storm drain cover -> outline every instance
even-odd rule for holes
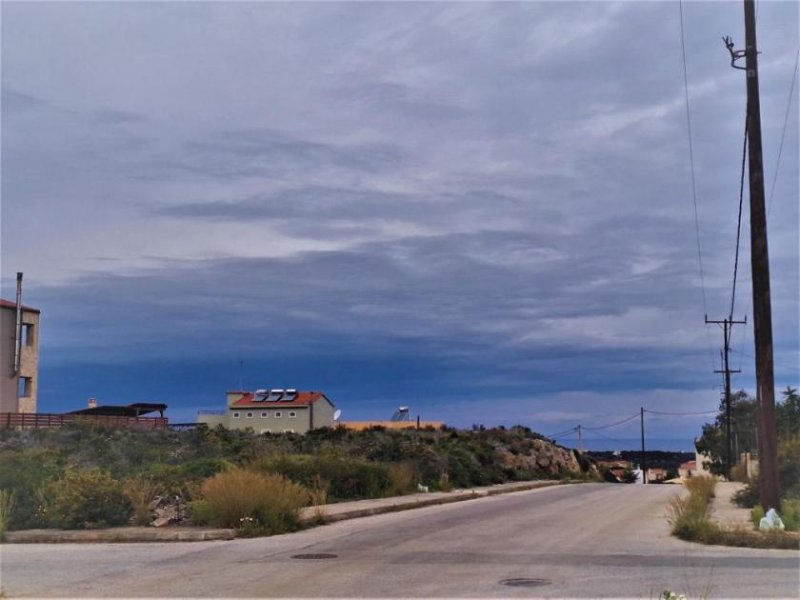
[[[512,578],[501,580],[499,583],[503,585],[514,587],[534,587],[547,585],[551,582],[547,579],[535,578]]]
[[[330,553],[307,553],[303,554],[297,554],[290,557],[296,559],[310,559],[314,560],[325,559],[330,559],[337,558],[338,555]]]

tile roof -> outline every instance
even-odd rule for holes
[[[0,299],[0,307],[5,308],[9,308],[16,309],[16,304],[15,302],[3,299]],[[22,305],[23,310],[35,312],[39,313],[40,311],[39,309],[24,305]]]
[[[326,397],[323,392],[317,391],[299,391],[292,400],[260,401],[255,401],[255,394],[252,392],[235,392],[238,393],[244,393],[243,397],[231,404],[230,408],[262,407],[260,408],[279,406],[279,407],[290,406],[308,406]]]

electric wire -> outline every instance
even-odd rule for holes
[[[795,86],[800,62],[800,46],[796,53],[796,58],[793,70],[792,75],[784,118],[783,126],[775,166],[771,183],[767,209],[767,217],[769,217],[775,191],[786,133],[793,99]],[[744,347],[747,341],[747,333],[750,329],[745,326],[741,343],[741,347]],[[744,314],[748,313],[752,304],[752,297],[748,302],[748,307]],[[742,352],[738,352],[740,355],[749,356]],[[742,365],[740,359],[739,371]],[[795,369],[798,367],[791,367]]]
[[[550,435],[545,435],[544,437],[551,439],[555,439],[559,437],[565,437],[566,435],[574,432],[577,431],[577,427],[572,427],[572,428]]]
[[[584,427],[583,429],[594,431],[606,429],[618,426],[624,424],[633,420],[640,417],[640,413],[637,413],[620,421],[606,425],[602,426],[594,427]]]
[[[800,372],[800,365],[791,365],[786,362],[773,360],[773,365],[781,367],[791,371]],[[751,354],[733,349],[731,349],[731,352],[749,358],[755,359],[755,357]]]
[[[729,318],[733,321],[736,291],[740,244],[742,216],[746,159],[747,155],[748,127],[748,121],[745,117],[744,139],[742,153],[739,198],[737,228],[733,277]]]
[[[657,411],[653,410],[645,409],[645,413],[655,414],[655,415],[678,416],[695,416],[716,414],[720,411],[717,410],[713,411],[691,412],[673,412]]]
[[[783,128],[780,141],[773,178],[771,184],[771,189],[768,202],[767,215],[769,215],[775,190],[784,143],[792,101],[794,93],[795,84],[798,71],[798,65],[800,62],[800,48],[798,48],[790,86],[790,91],[785,113],[784,118]]]
[[[688,72],[686,56],[683,5],[683,1],[679,0],[680,31],[685,99],[689,155],[691,179],[692,195],[694,210],[695,227],[698,262],[701,286],[704,315],[708,314],[702,255],[697,197],[693,145],[688,80]],[[712,371],[714,367],[714,360],[710,336],[707,326],[705,327],[708,350],[710,355]]]
[[[590,434],[599,436],[607,440],[615,442],[622,446],[630,445],[630,441],[625,442],[625,441],[602,434],[596,431],[590,430]]]

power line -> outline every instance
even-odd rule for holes
[[[610,437],[600,433],[596,431],[591,431],[591,433],[607,440],[615,442],[623,446],[630,444],[630,440],[626,442],[619,439]]]
[[[577,429],[577,427],[572,427],[572,428],[550,435],[545,435],[544,437],[551,439],[555,439],[559,437],[564,437],[568,434],[575,432]]]
[[[731,321],[733,320],[734,307],[735,303],[736,288],[738,268],[742,214],[744,189],[745,173],[747,150],[748,128],[748,121],[745,117],[744,139],[742,153],[739,199],[735,255],[730,310],[729,316]]]
[[[718,410],[713,411],[693,412],[669,412],[659,411],[644,409],[644,412],[647,413],[659,415],[674,416],[695,416],[715,414],[719,412]]]
[[[800,371],[800,366],[796,365],[791,365],[786,362],[773,360],[774,364],[783,368],[796,371]],[[753,355],[743,351],[738,351],[731,348],[731,352],[738,354],[745,357],[754,359],[755,357]]]
[[[680,31],[685,98],[688,141],[690,165],[692,193],[694,212],[697,253],[701,286],[704,316],[708,314],[701,246],[699,218],[696,185],[696,180],[693,149],[693,139],[691,123],[688,83],[688,73],[686,55],[683,11],[682,0],[679,1]],[[707,345],[713,370],[713,353],[711,346],[710,335],[706,326]]]
[[[798,48],[796,55],[796,59],[792,75],[781,137],[772,180],[767,209],[767,216],[770,213],[776,186],[787,127],[793,98],[796,79],[798,71],[798,65],[800,62],[800,48]],[[747,340],[747,336],[748,328],[744,328],[744,334],[741,343],[743,348]],[[748,308],[745,313],[749,312],[752,301],[752,297],[748,302]],[[747,357],[745,353],[731,350]],[[796,368],[796,366],[788,368]]]
[[[793,97],[796,78],[798,70],[798,64],[800,61],[800,48],[798,48],[790,87],[790,91],[784,118],[783,128],[781,136],[774,174],[768,203],[767,214],[769,214],[771,207],[776,184],[782,153],[788,121],[790,113],[790,109]]]
[[[602,426],[594,427],[584,427],[585,430],[595,431],[615,427],[626,423],[641,416],[637,413],[620,421],[610,424]]]

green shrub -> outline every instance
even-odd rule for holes
[[[754,527],[754,528],[758,529],[761,519],[765,517],[765,512],[763,507],[759,503],[751,509],[750,515],[750,519]]]
[[[779,486],[782,499],[800,499],[800,436],[795,436],[778,440],[778,464]],[[759,502],[759,482],[757,477],[750,480],[747,486],[735,495],[734,500],[740,507],[752,507]]]
[[[438,491],[449,492],[453,490],[453,485],[447,472],[443,472],[440,476],[435,482],[433,489]]]
[[[758,482],[757,478],[752,478],[746,486],[738,491],[733,496],[733,502],[743,508],[754,508],[759,502],[759,495]]]
[[[191,495],[190,490],[194,484],[199,484],[206,479],[232,465],[232,463],[223,459],[215,458],[204,458],[202,459],[191,459],[179,464],[166,464],[160,463],[148,464],[138,475],[152,482],[163,494],[183,496]]]
[[[125,495],[121,484],[108,473],[97,468],[85,469],[71,468],[66,470],[62,477],[44,487],[41,494],[42,500],[40,507],[42,517],[49,527],[68,529],[95,528],[127,524],[132,514],[132,507]]]
[[[786,530],[792,531],[796,531],[800,530],[800,500],[794,499],[784,499],[781,503],[781,509],[780,516],[785,526]]]
[[[196,499],[187,503],[187,515],[191,523],[195,525],[207,525],[211,523],[214,518],[213,508],[209,502],[203,499]]]
[[[250,466],[256,470],[280,474],[293,481],[313,489],[318,481],[326,482],[328,496],[334,501],[382,497],[387,495],[390,485],[389,470],[385,465],[373,463],[366,460],[327,455],[279,455],[275,456],[264,456],[252,462]]]
[[[275,533],[289,531],[299,528],[299,510],[309,502],[309,491],[303,486],[289,480],[281,475],[273,473],[260,473],[240,468],[233,468],[227,471],[219,473],[206,480],[201,487],[201,497],[208,505],[193,503],[193,511],[199,512],[201,518],[210,512],[210,523],[216,526],[244,528],[248,533]]]
[[[39,505],[38,491],[61,474],[60,462],[56,453],[47,449],[34,448],[29,450],[10,450],[0,451],[0,488],[14,494],[15,501],[10,513],[7,526],[9,530],[40,527],[45,525],[37,509]]]
[[[7,530],[10,518],[15,502],[13,493],[9,491],[0,489],[0,541],[4,540],[6,530]]]
[[[795,435],[785,439],[780,439],[778,445],[778,457],[779,479],[782,498],[796,499],[800,500],[800,435]]]

